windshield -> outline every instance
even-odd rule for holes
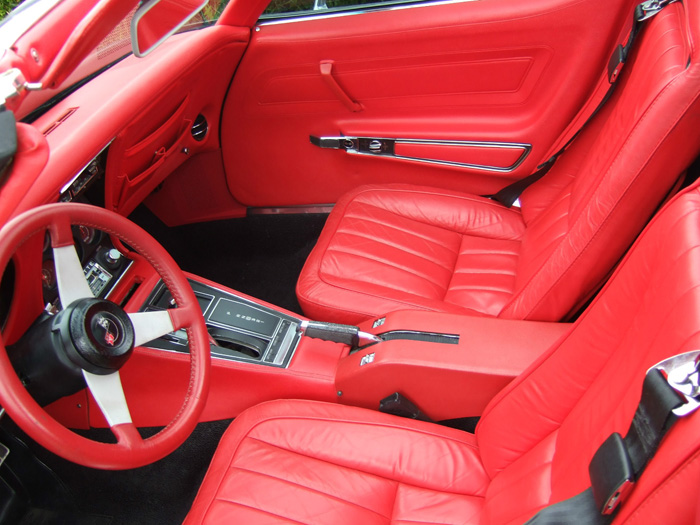
[[[86,58],[70,80],[77,81],[90,76],[116,61],[131,53],[131,21],[137,9],[137,5],[127,15],[95,48]],[[229,0],[209,0],[206,6],[180,29],[178,33],[194,30],[211,25],[217,21]]]
[[[26,116],[25,121],[32,121],[63,97],[76,89],[131,53],[131,21],[138,6],[135,6],[89,54],[62,85],[59,90],[46,90],[30,93],[24,102],[19,117]],[[51,16],[51,10],[62,0],[27,0],[10,13],[6,13],[17,0],[0,0],[0,14],[6,15],[0,24],[0,50],[8,49],[28,30],[46,15]],[[177,33],[182,33],[215,24],[229,0],[209,0],[203,9],[186,23]]]

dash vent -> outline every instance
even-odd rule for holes
[[[66,120],[79,108],[74,107],[73,108],[69,108],[66,112],[47,128],[43,131],[43,135],[46,136],[50,134],[53,131],[61,124]]]
[[[193,124],[191,129],[191,133],[193,137],[196,141],[203,141],[208,133],[208,123],[205,117],[200,113],[195,120]]]

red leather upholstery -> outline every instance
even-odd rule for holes
[[[635,237],[700,149],[700,101],[700,54],[688,42],[700,36],[700,22],[696,5],[672,4],[648,23],[610,101],[545,176],[522,194],[522,210],[508,210],[488,200],[472,195],[412,186],[362,187],[340,199],[298,281],[297,294],[306,314],[311,318],[350,323],[406,308],[488,315],[514,319],[559,320],[572,310],[601,282]]]
[[[626,433],[640,397],[645,370],[665,358],[700,346],[700,192],[696,188],[680,198],[654,219],[609,283],[564,339],[555,345],[489,403],[474,436],[447,428],[356,408],[306,401],[277,401],[252,408],[235,421],[222,440],[186,523],[457,523],[508,524],[523,523],[543,507],[578,494],[589,486],[588,464],[595,450],[611,432]],[[700,484],[700,410],[678,422],[667,435],[616,518],[617,523],[692,523],[696,514],[697,489]]]

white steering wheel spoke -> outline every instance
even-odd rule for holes
[[[110,427],[122,424],[131,423],[132,421],[122,386],[119,373],[118,371],[107,375],[97,375],[83,370],[83,375],[90,391],[97,402]]]
[[[86,280],[82,266],[77,253],[73,245],[57,247],[53,249],[54,262],[56,271],[57,283],[59,295],[62,307],[65,308],[78,299],[91,298],[94,296]]]
[[[150,341],[154,340],[175,330],[171,317],[168,311],[164,310],[161,311],[129,313],[128,315],[133,325],[135,334],[135,339],[134,346],[140,346]]]

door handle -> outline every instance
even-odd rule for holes
[[[310,142],[314,145],[324,149],[339,149],[351,153],[370,154],[388,156],[394,156],[394,139],[362,137],[350,137],[346,136],[332,137],[321,137],[310,135]]]
[[[333,69],[334,61],[330,60],[324,60],[320,62],[320,72],[323,79],[339,100],[352,112],[359,112],[363,110],[363,106],[359,103],[355,101],[346,93],[333,76]]]

